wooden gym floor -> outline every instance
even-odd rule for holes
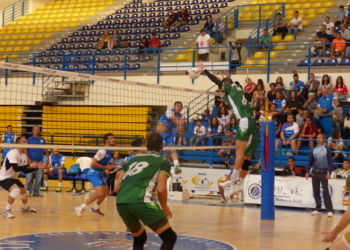
[[[328,218],[324,215],[315,217],[310,215],[310,211],[294,209],[276,208],[276,218],[273,222],[260,220],[260,207],[250,206],[210,206],[206,204],[219,202],[219,198],[209,199],[192,199],[187,202],[170,202],[169,205],[173,213],[173,218],[170,222],[177,234],[204,238],[221,241],[230,244],[240,250],[257,250],[261,249],[272,250],[296,249],[301,250],[325,249],[328,245],[321,242],[322,236],[318,232],[333,228],[343,215],[336,212],[333,218]],[[115,208],[115,197],[108,197],[101,207],[101,211],[105,213],[105,217],[99,217],[87,209],[81,219],[76,217],[73,208],[79,205],[85,200],[87,195],[78,195],[68,194],[64,191],[61,195],[53,192],[43,193],[43,198],[30,197],[29,205],[38,211],[34,214],[23,214],[19,211],[20,207],[20,199],[16,200],[12,210],[16,217],[12,219],[0,218],[0,224],[1,238],[6,238],[12,236],[53,232],[91,231],[118,231],[125,232],[125,227]],[[0,195],[0,211],[4,211],[8,192],[1,190]],[[117,248],[121,249],[131,249],[129,248]],[[147,232],[151,232],[148,227]]]

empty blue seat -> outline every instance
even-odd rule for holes
[[[104,24],[108,26],[112,25],[112,21],[105,21]],[[112,28],[113,28],[113,27],[112,26]]]
[[[339,32],[340,28],[340,26],[335,26],[334,29],[335,32]]]
[[[176,12],[181,10],[181,6],[176,6],[174,9],[175,13]]]
[[[122,19],[126,19],[130,18],[130,15],[128,14],[124,14],[122,17]]]
[[[133,21],[132,19],[130,23],[133,24],[138,23],[138,19],[133,19]]]
[[[48,58],[42,63],[45,64],[51,64],[53,60],[52,58]]]
[[[141,29],[135,29],[133,33],[134,34],[141,34]]]
[[[77,44],[76,48],[74,49],[84,49],[84,44]]]
[[[155,3],[150,3],[149,2],[148,7],[154,7],[155,5]]]
[[[60,42],[57,43],[59,44],[63,44],[68,42],[68,39],[67,38],[63,38]]]
[[[215,14],[220,13],[220,10],[218,9],[214,9],[212,12],[212,14]]]
[[[101,21],[97,22],[96,26],[97,25],[104,25],[104,21]]]
[[[162,27],[162,25],[163,24],[155,22],[153,23],[152,23],[150,27],[159,27],[160,25],[158,24],[161,24]]]
[[[191,3],[187,0],[185,1],[183,1],[182,5],[189,5]]]
[[[78,30],[80,31],[87,30],[90,28],[87,26],[83,26],[82,29]]]
[[[90,30],[96,30],[97,28],[97,26],[96,25],[92,25],[89,29]]]
[[[101,71],[105,71],[109,70],[109,65],[107,64],[102,65],[99,69]]]
[[[326,63],[325,66],[334,66],[338,65],[338,63],[337,59],[334,59],[333,58],[329,59]]]
[[[150,27],[150,24],[148,23],[144,23],[142,26],[143,28]]]
[[[150,56],[145,56],[139,60],[141,61],[139,62],[146,62],[152,59],[151,58]]]
[[[89,43],[91,44],[86,44],[84,49],[92,49],[94,47],[93,44]]]
[[[120,62],[120,58],[117,56],[112,58],[112,62]]]
[[[86,39],[85,37],[80,37],[82,38],[79,38],[77,42],[82,43],[83,43],[87,40]],[[93,37],[89,37],[89,39],[91,38]]]
[[[58,65],[54,65],[52,68],[52,69],[57,70],[61,69],[60,68],[60,66]]]
[[[112,15],[108,15],[104,20],[109,20],[113,19],[113,16]]]
[[[349,66],[350,64],[350,59],[348,58],[343,58],[341,62],[340,63],[341,66]]]
[[[146,23],[148,21],[144,18],[142,19],[140,19],[139,23]]]
[[[138,62],[140,60],[139,56],[135,56],[129,61],[132,62]]]
[[[172,39],[176,39],[181,38],[181,34],[180,33],[176,33],[170,38]]]
[[[117,69],[120,70],[129,69],[130,68],[129,64],[124,64],[119,68]]]
[[[202,14],[205,15],[206,15],[210,14],[210,10],[208,9],[204,10],[203,10]],[[204,18],[205,20],[208,18]]]
[[[324,50],[322,54],[321,53],[321,57],[330,57],[330,52],[332,51],[328,50]]]
[[[124,6],[123,9],[125,9],[130,8],[130,4],[128,4]]]
[[[46,52],[42,52],[36,57],[45,57],[46,56]],[[51,51],[50,53],[52,53]]]
[[[115,15],[114,19],[121,19],[121,15],[120,14],[116,14],[118,15]],[[119,23],[119,22],[118,21],[118,23]]]
[[[208,0],[201,0],[200,4],[204,4],[208,3]]]
[[[136,48],[134,47],[139,47],[139,42],[135,42],[132,44],[132,47]]]
[[[212,4],[210,7],[210,9],[213,9],[218,8],[218,4],[214,3],[216,4]]]
[[[128,68],[131,70],[135,70],[140,69],[140,64],[134,64],[130,67],[132,68]]]
[[[138,14],[134,14],[130,17],[133,18],[138,18]]]
[[[157,17],[164,17],[164,13],[163,12],[159,12],[157,15]]]
[[[160,33],[160,29],[158,28],[154,28],[152,31],[152,33]]]
[[[151,29],[146,29],[141,33],[146,34],[152,33],[150,31],[150,30]]]
[[[75,48],[75,44],[69,44],[67,48],[67,49],[71,49],[74,50]],[[72,51],[72,53],[73,53],[73,52]]]
[[[140,6],[138,4],[134,4],[133,3],[132,8],[138,8]]]
[[[74,37],[78,36],[78,32],[74,32],[69,36],[67,37]]]
[[[201,11],[197,9],[197,11],[196,9],[193,13],[193,15],[201,15]]]
[[[147,8],[142,8],[139,12],[144,13],[142,12],[147,12]]]
[[[149,13],[147,17],[151,17],[149,18],[154,17],[155,17],[155,13],[151,12],[153,13]]]
[[[300,67],[304,67],[308,65],[308,60],[306,59],[302,59],[304,60],[301,60],[299,64],[296,66]]]
[[[163,6],[164,6],[164,3],[162,2],[158,2],[156,5],[156,7]],[[149,6],[152,7],[154,6]]]
[[[180,1],[176,1],[174,4],[174,6],[181,5],[181,2]]]
[[[201,19],[202,21],[202,16],[195,16],[194,20],[200,21]]]
[[[194,5],[198,4],[198,0],[192,0],[191,4]]]
[[[113,70],[118,70],[119,68],[119,64],[114,64],[108,69]]]
[[[171,1],[167,1],[169,2],[166,2],[165,6],[172,6],[172,2]]]
[[[170,29],[168,28],[163,28],[161,32],[162,33],[169,33],[170,31]]]
[[[163,40],[166,39],[170,39],[170,34],[164,34],[161,39]]]
[[[60,50],[65,50],[66,49],[66,45],[64,44],[62,45],[61,45],[57,48]]]
[[[109,63],[110,61],[110,57],[106,57],[102,59],[101,63]]]
[[[201,9],[208,9],[209,8],[208,4],[203,4],[201,7]],[[217,8],[216,6],[215,8]],[[211,8],[212,8],[212,7],[211,6]]]
[[[171,45],[171,41],[169,40],[165,41],[164,41],[161,46],[167,46]]]
[[[125,41],[130,41],[131,40],[131,36],[129,35],[125,36],[124,37],[122,40]]]
[[[89,36],[95,36],[96,35],[96,31],[91,31],[86,35]]]
[[[117,25],[120,24],[120,20],[114,20],[113,23],[113,25]]]
[[[124,35],[127,35],[132,34],[132,30],[130,29],[126,30],[125,29]]]
[[[155,18],[150,18],[150,20],[149,18],[147,22],[150,23],[155,23]]]
[[[132,39],[132,41],[137,41],[141,40],[141,36],[139,35],[135,35]]]
[[[218,8],[225,8],[229,5],[226,3],[221,3],[220,7]]]
[[[325,62],[324,59],[316,59],[312,65],[313,66],[324,66]]]
[[[149,7],[148,12],[155,12],[155,8],[153,7],[151,8],[150,9]]]
[[[191,10],[195,10],[200,8],[199,5],[195,5],[191,7]]]
[[[116,9],[115,14],[121,14],[122,12],[122,10],[117,10]]]
[[[77,51],[73,54],[76,55],[82,55],[84,53],[81,51]]]
[[[147,7],[147,4],[145,3],[141,3],[140,6],[140,8]]]
[[[92,51],[85,51],[84,54],[85,55],[87,56],[92,55]]]

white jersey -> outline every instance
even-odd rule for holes
[[[12,169],[11,164],[16,164],[19,166],[23,166],[27,165],[27,159],[25,154],[23,152],[21,155],[17,149],[13,149],[7,154],[0,171],[0,181],[2,181],[6,179],[17,179],[20,173],[21,172],[15,172],[13,168]]]

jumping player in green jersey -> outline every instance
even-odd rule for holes
[[[236,127],[237,127],[236,142],[236,159],[233,173],[231,177],[233,185],[231,185],[230,191],[230,195],[239,192],[243,190],[243,179],[240,179],[240,171],[243,165],[245,158],[245,150],[249,142],[251,135],[256,134],[256,121],[253,115],[251,104],[250,104],[252,96],[250,95],[245,95],[241,86],[237,81],[233,82],[231,78],[228,77],[220,80],[210,73],[205,67],[203,63],[199,62],[198,65],[204,72],[207,77],[219,87],[223,89],[225,94],[223,98],[227,103],[232,113],[238,121]]]
[[[147,235],[143,224],[151,228],[163,241],[160,250],[172,250],[176,242],[177,235],[172,229],[167,218],[172,218],[172,214],[167,204],[167,179],[170,173],[171,166],[169,161],[164,157],[160,156],[160,153],[163,149],[163,138],[159,133],[154,133],[149,136],[147,143],[147,149],[150,151],[136,155],[123,167],[118,176],[117,185],[118,196],[117,197],[117,209],[124,222],[134,237],[133,250],[142,250],[147,240]],[[158,197],[161,208],[158,205],[152,198],[152,189],[157,186]]]

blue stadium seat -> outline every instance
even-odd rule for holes
[[[340,26],[334,26],[334,30],[335,32],[339,32],[340,28]]]
[[[112,21],[108,20],[110,21],[106,21],[105,20],[104,25],[108,25],[108,26],[112,25]],[[112,28],[113,28],[113,27],[112,26]]]
[[[337,66],[338,64],[337,59],[334,59],[333,58],[329,59],[326,63],[325,66]]]
[[[348,58],[343,58],[341,62],[340,63],[341,66],[349,66],[350,64],[350,59]]]
[[[195,5],[198,4],[198,0],[192,0],[191,5]]]
[[[218,4],[214,3],[216,4],[212,4],[210,7],[210,9],[213,9],[218,8]]]
[[[59,46],[58,49],[61,50],[65,50],[67,48],[65,44],[63,44]]]
[[[120,62],[120,58],[117,56],[115,57],[113,57],[111,62],[114,62],[112,63],[116,62]]]
[[[135,35],[132,39],[132,41],[137,41],[141,40],[141,36],[139,35]]]
[[[101,63],[109,63],[110,61],[110,57],[104,57],[101,61]]]
[[[138,8],[140,6],[137,4],[133,4],[131,8]]]
[[[201,9],[208,9],[209,8],[208,4],[203,4],[201,7]],[[212,10],[212,7],[211,8]],[[216,6],[216,8],[217,8],[217,7]]]
[[[115,15],[114,19],[120,19],[121,19],[121,15],[119,14],[117,15]],[[118,23],[120,23],[119,21]],[[116,20],[116,21],[117,21],[118,20]],[[114,22],[115,22],[115,21],[114,20]]]
[[[121,55],[129,54],[130,53],[130,49],[125,49],[127,50],[121,50],[121,54],[120,52]],[[124,61],[124,58],[121,58],[121,61]]]
[[[156,16],[157,17],[164,17],[164,13],[163,12],[159,12]]]
[[[196,9],[193,13],[193,15],[201,15],[201,11],[197,9],[197,11]]]
[[[170,38],[173,39],[177,39],[181,38],[181,34],[180,33],[176,33]]]
[[[208,9],[204,10],[203,9],[202,15],[206,15],[210,14],[210,10]],[[205,20],[208,18],[204,18]]]
[[[132,62],[139,62],[140,59],[139,56],[135,56],[129,61]]]
[[[141,29],[135,29],[133,33],[134,34],[141,34]]]
[[[155,18],[149,18],[147,22],[150,23],[155,23]]]
[[[124,65],[120,65],[122,66],[117,69],[119,70],[124,70],[124,68],[129,69],[130,68],[129,64],[122,64]]]
[[[130,13],[130,9],[124,9],[122,12],[123,14]]]
[[[158,28],[154,28],[152,31],[152,33],[157,33],[155,34],[160,33],[160,29]]]
[[[149,2],[148,7],[155,7],[155,3],[150,3]]]
[[[122,19],[126,19],[130,18],[130,15],[128,14],[124,14],[122,17]]]
[[[222,3],[219,8],[225,8],[229,5],[227,3]]]
[[[86,56],[92,55],[92,51],[85,51],[84,54]]]
[[[70,43],[77,43],[77,38],[72,38],[67,42]],[[86,38],[81,38],[84,39]]]
[[[119,68],[119,64],[114,64],[108,69],[113,70],[118,70]]]
[[[191,6],[191,10],[193,10],[200,9],[199,5],[193,5],[195,6]]]
[[[172,2],[171,1],[167,1],[169,2],[166,2],[165,6],[172,6]]]
[[[138,19],[132,19],[130,23],[133,24],[134,24],[138,23]]]
[[[124,31],[124,35],[127,35],[132,34],[132,30],[130,29]],[[126,41],[127,41],[127,40],[126,39]]]
[[[140,62],[146,62],[150,60],[151,60],[151,56],[147,55],[147,56],[142,57],[144,58],[140,58]]]
[[[96,26],[97,25],[104,25],[104,21],[101,21],[97,22]]]
[[[173,4],[174,6],[181,5],[181,2],[179,1],[177,1]]]
[[[321,53],[321,57],[330,57],[330,52],[332,51],[328,50],[324,50],[322,54]]]
[[[81,59],[81,63],[89,63],[90,62],[90,58],[86,57],[85,57]]]
[[[157,4],[156,2],[156,7],[164,6],[164,3],[162,2],[158,2]],[[148,7],[152,7],[154,6],[150,6]]]
[[[149,23],[145,23],[141,26],[144,28],[146,28],[150,27],[150,24]]]
[[[85,37],[82,37],[80,38],[74,42],[83,43],[87,40],[86,39]],[[89,39],[91,38],[90,36]],[[70,40],[70,42],[71,42],[71,41]]]
[[[169,40],[167,40],[163,42],[161,46],[170,46],[171,45],[171,41]]]
[[[68,39],[67,38],[63,38],[60,42],[57,43],[60,44],[64,44],[68,42]]]
[[[112,15],[108,15],[104,20],[109,20],[113,19],[113,16]]]
[[[316,59],[312,65],[313,66],[324,66],[325,62],[324,59]]]
[[[114,14],[121,14],[122,12],[122,10],[116,10]]]
[[[156,22],[159,23],[163,23],[165,19],[163,18],[165,17],[162,17],[158,18]]]
[[[201,0],[200,4],[204,4],[208,3],[208,0]]]
[[[150,30],[151,29],[146,29],[141,33],[146,34],[152,33],[150,31]]]
[[[181,32],[186,32],[190,30],[190,27],[186,26],[184,27],[182,27]],[[172,30],[175,31],[175,30],[176,29]],[[178,31],[177,30],[177,32],[178,32]]]
[[[41,58],[37,59],[36,60],[36,64],[41,64],[45,61]]]
[[[168,28],[163,28],[161,32],[162,33],[169,33],[170,31],[170,29]]]
[[[308,60],[306,59],[302,59],[304,60],[301,60],[299,64],[296,66],[300,67],[304,67],[308,65]]]
[[[320,123],[324,126],[325,132],[324,130],[325,134],[330,134],[332,131],[332,117],[320,117],[319,119]]]
[[[131,47],[135,47],[133,48],[138,47],[139,47],[139,42],[134,42]]]
[[[154,7],[150,8],[149,7],[148,12],[156,12]]]
[[[78,32],[74,32],[69,36],[67,37],[74,37],[78,36]]]
[[[84,42],[94,42],[94,40],[95,42],[94,37],[86,37],[88,38],[83,38],[85,39]],[[80,41],[81,40],[77,41],[80,42]]]
[[[41,63],[45,64],[51,64],[53,60],[52,58],[48,58],[43,62]]]
[[[147,14],[145,13],[141,13],[139,16],[139,18],[146,18],[147,16]]]
[[[52,69],[57,70],[61,69],[60,68],[60,66],[58,65],[54,65],[52,68]]]
[[[30,59],[25,63],[22,64],[24,65],[32,65],[34,61],[34,59]]]
[[[202,20],[202,16],[195,16],[194,21],[198,21]]]
[[[95,25],[93,25],[87,29],[92,30],[96,30],[97,28],[97,26]]]
[[[147,8],[142,8],[139,12],[141,13],[146,12],[147,12]]]
[[[109,70],[109,65],[107,64],[102,65],[98,70],[101,71],[105,71]]]
[[[62,59],[60,58],[54,58],[53,63],[62,63]]]
[[[161,39],[163,40],[168,39],[170,39],[170,34],[164,34]]]
[[[220,10],[218,9],[214,9],[212,12],[212,14],[215,14],[220,13]]]
[[[80,43],[82,44],[77,44],[75,48],[76,49],[84,49],[84,44]]]
[[[117,25],[120,24],[120,20],[114,20],[113,23],[113,25]]]
[[[88,26],[84,26],[78,31],[88,30],[90,28]]]
[[[81,51],[77,51],[73,54],[76,55],[82,55],[84,53]]]
[[[50,65],[47,65],[43,68],[50,69]]]
[[[91,39],[93,39],[91,42],[99,42],[100,40],[102,40],[102,37],[101,36],[96,37],[96,39],[94,39],[94,37],[90,37]],[[90,41],[89,42],[90,42]]]
[[[38,57],[45,57],[46,56],[46,52],[42,52],[38,55],[36,56]]]
[[[84,49],[92,49],[94,47],[93,44],[89,43],[90,44],[86,44]]]
[[[141,3],[140,8],[148,7],[147,6],[147,4],[145,3]],[[150,7],[151,7],[151,6],[150,5]]]
[[[140,19],[139,23],[146,23],[147,21],[147,19],[143,18],[144,19]]]
[[[187,0],[183,1],[182,5],[189,5],[191,3]]]
[[[76,49],[75,48],[75,44],[69,44],[67,48],[67,49],[72,50]],[[73,55],[73,52],[72,53]]]
[[[174,9],[175,13],[176,12],[181,10],[181,6],[176,6]]]
[[[85,36],[95,36],[96,35],[96,31],[91,31]]]
[[[124,19],[122,23],[122,24],[126,25],[124,24],[129,24],[129,19]]]
[[[194,20],[189,24],[192,25],[197,25],[199,22],[199,20]],[[205,19],[204,18],[204,20],[205,20]]]

